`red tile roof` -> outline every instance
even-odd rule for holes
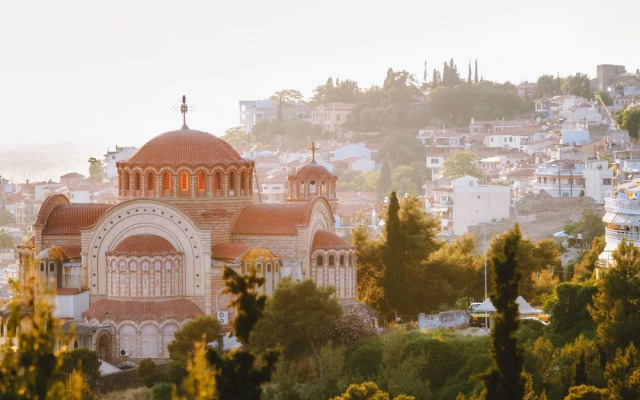
[[[122,301],[105,299],[94,303],[87,311],[83,313],[83,318],[90,320],[94,319],[101,322],[109,320],[117,323],[126,320],[131,320],[139,322],[150,320],[161,322],[168,319],[174,319],[180,321],[191,319],[203,314],[199,307],[189,300],[182,299],[162,301]]]
[[[211,249],[211,258],[220,260],[229,261],[234,261],[238,259],[248,252],[252,247],[246,244],[225,242],[214,245]]]
[[[143,164],[162,165],[171,165],[175,166],[182,165],[208,165],[244,162],[250,162],[245,160],[226,142],[209,133],[187,129],[168,132],[155,137],[144,145],[127,161],[120,162],[126,165],[139,165]]]
[[[350,244],[335,234],[325,230],[320,230],[315,233],[312,244],[312,249],[316,249],[320,248],[325,249],[338,249],[353,248]]]
[[[117,245],[112,252],[112,254],[136,254],[147,255],[167,253],[176,253],[175,248],[166,239],[156,235],[146,234],[139,234],[137,235],[133,235],[126,238],[119,243]]]
[[[43,234],[58,235],[79,235],[81,229],[85,229],[90,227],[106,212],[114,205],[90,203],[67,203],[65,204],[57,204],[50,212],[44,224]]]
[[[253,204],[245,207],[234,228],[233,234],[297,235],[297,225],[303,225],[308,222],[309,216],[307,211],[308,203],[294,203],[290,204]]]
[[[59,204],[65,204],[70,202],[66,196],[60,194],[56,194],[50,196],[46,198],[40,208],[35,224],[39,226],[43,226],[52,210]]]
[[[81,257],[81,244],[79,240],[77,243],[69,243],[65,244],[62,246],[65,250],[69,259],[71,260],[76,259],[80,259]]]
[[[316,180],[320,181],[323,180],[334,180],[338,178],[330,172],[324,167],[314,162],[312,162],[307,164],[298,170],[295,174],[296,179],[305,181]]]

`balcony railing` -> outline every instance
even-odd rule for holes
[[[640,247],[640,234],[627,231],[616,230],[610,229],[606,229],[606,235],[605,233],[606,238],[611,240],[620,241],[624,238],[628,241],[633,242],[634,246]]]
[[[605,210],[610,212],[631,211],[636,211],[640,212],[640,201],[636,200],[632,200],[613,198],[605,198]]]

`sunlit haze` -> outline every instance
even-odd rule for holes
[[[160,133],[181,128],[181,115],[173,110],[184,93],[197,111],[188,116],[188,126],[221,136],[227,128],[238,125],[238,101],[263,99],[280,89],[298,89],[307,99],[329,76],[355,80],[362,89],[381,84],[388,68],[408,70],[421,80],[426,60],[430,72],[452,57],[465,76],[468,63],[478,58],[479,74],[486,80],[519,82],[523,80],[534,81],[542,74],[567,75],[579,72],[595,77],[597,63],[623,64],[631,72],[640,67],[637,54],[639,2],[627,1],[624,6],[594,0],[550,1],[482,1],[428,2],[314,1],[223,2],[174,1],[47,2],[5,1],[0,8],[0,113],[0,175],[20,181],[24,179],[57,179],[61,173],[76,171],[87,174],[87,159],[119,146],[139,146]],[[48,149],[61,152],[60,164],[49,168],[46,176],[38,171],[38,153]],[[7,169],[8,150],[30,152],[22,171]]]

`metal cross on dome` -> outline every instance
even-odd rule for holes
[[[186,95],[183,95],[182,98],[182,103],[180,107],[180,112],[182,113],[183,117],[183,124],[182,129],[185,130],[185,129],[188,130],[189,129],[186,123],[186,115],[188,111],[188,106],[186,103]]]
[[[319,150],[319,146],[316,146],[315,141],[312,141],[310,147],[310,149],[312,153],[312,158],[311,162],[314,163],[315,163],[315,154],[316,150]]]

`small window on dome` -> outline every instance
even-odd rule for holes
[[[323,265],[323,257],[322,255],[318,255],[317,258],[316,262],[317,266],[322,267]]]
[[[215,182],[214,184],[215,190],[222,190],[222,175],[219,171],[215,173]]]
[[[138,172],[136,172],[134,176],[134,184],[135,190],[141,190],[141,180],[140,173]]]
[[[198,190],[202,191],[205,190],[205,177],[204,172],[199,172],[198,175]]]
[[[181,189],[182,191],[186,191],[189,189],[188,180],[188,173],[186,172],[182,172],[181,175]]]
[[[271,264],[268,264],[266,265],[267,271],[265,272],[270,273],[272,272],[272,269]]]
[[[310,193],[311,194],[317,194],[317,186],[316,181],[311,180],[309,185]]]
[[[155,188],[155,183],[154,174],[151,172],[150,171],[147,175],[147,189],[150,190],[154,190]]]
[[[331,267],[335,266],[335,256],[333,255],[331,255],[329,256],[328,265]]]
[[[240,186],[242,190],[246,189],[246,173],[242,171],[240,181]]]
[[[261,274],[262,272],[262,265],[258,263],[256,266],[256,273]]]
[[[171,190],[171,175],[168,171],[163,174],[163,186],[164,190]]]

